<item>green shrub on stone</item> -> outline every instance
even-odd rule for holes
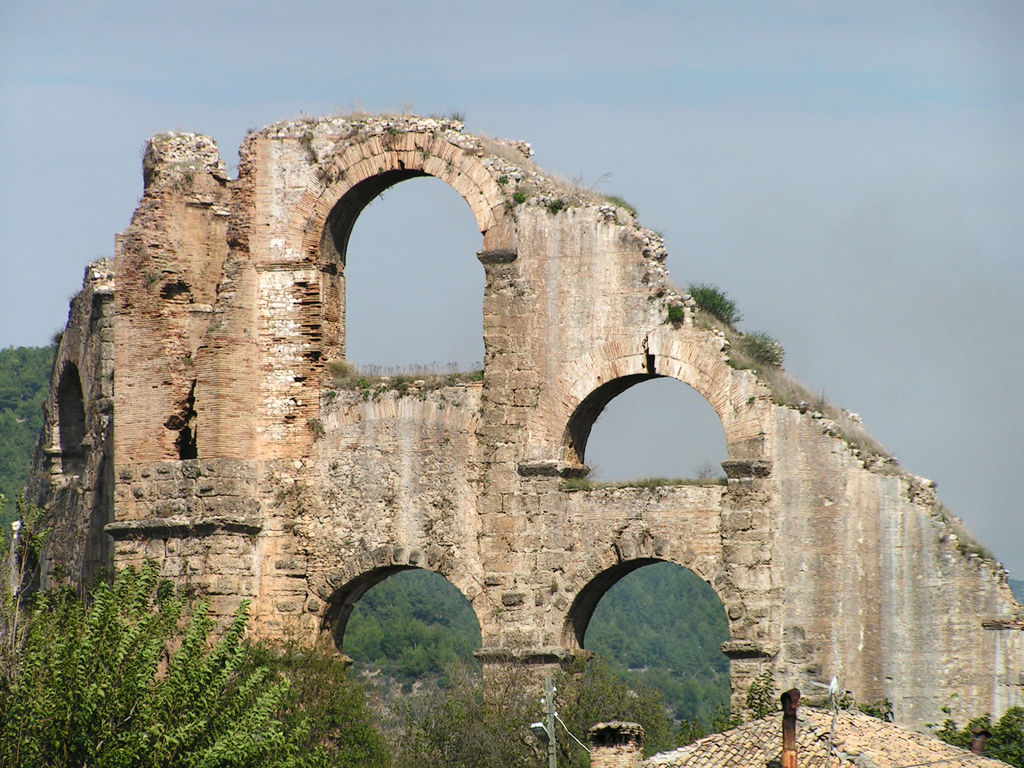
[[[759,365],[781,366],[784,358],[784,351],[780,343],[766,333],[759,332],[745,334],[742,340],[742,351],[750,360]]]
[[[670,304],[667,309],[667,322],[675,326],[682,325],[685,321],[686,312],[683,306],[678,304]]]
[[[735,301],[728,297],[725,292],[714,286],[707,284],[695,283],[688,286],[688,291],[700,309],[728,325],[734,325],[743,319],[739,312]]]
[[[766,670],[754,678],[751,682],[746,695],[746,704],[753,718],[761,718],[778,711],[780,704],[777,688],[771,671]]]

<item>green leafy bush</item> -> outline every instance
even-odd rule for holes
[[[637,722],[644,728],[644,752],[647,756],[676,746],[673,723],[667,714],[661,693],[645,685],[625,683],[607,662],[598,657],[587,658],[577,657],[552,678],[556,689],[555,703],[562,719],[573,734],[584,740],[588,729],[598,722],[613,720]],[[574,766],[584,768],[589,765],[589,756],[573,742],[563,737],[559,744],[560,754],[559,765]]]
[[[696,283],[688,286],[688,292],[695,301],[699,308],[726,324],[734,325],[743,319],[739,312],[735,302],[731,299],[721,290],[713,285]]]
[[[667,322],[675,326],[682,325],[685,321],[686,314],[683,305],[672,304],[667,307]]]
[[[1019,768],[1024,768],[1024,707],[1016,706],[1007,710],[997,722],[993,723],[988,714],[971,719],[961,730],[952,719],[947,719],[935,733],[938,738],[953,745],[968,749],[976,728],[984,729],[990,734],[985,743],[985,756],[1002,761]]]
[[[159,582],[153,567],[147,564],[141,571],[121,570],[112,586],[101,582],[93,591],[88,606],[68,591],[40,594],[29,612],[27,633],[17,664],[5,670],[0,687],[0,765],[58,768],[65,766],[172,766],[217,767],[326,765],[322,751],[304,752],[298,748],[309,732],[304,719],[287,725],[278,717],[288,689],[287,680],[275,680],[266,666],[239,673],[246,656],[242,640],[249,605],[244,601],[216,643],[210,643],[215,623],[202,602],[194,604],[175,592],[168,582]]]
[[[741,344],[743,353],[752,361],[758,365],[781,366],[784,358],[784,351],[780,343],[766,333],[760,332],[755,332],[743,335]]]
[[[892,722],[894,719],[894,710],[892,702],[887,698],[883,698],[875,701],[856,705],[860,712],[887,722]]]
[[[517,670],[505,669],[488,676],[486,686],[478,673],[463,665],[448,671],[449,686],[443,687],[426,687],[401,700],[387,711],[393,712],[393,721],[386,724],[385,729],[391,739],[394,766],[443,766],[447,768],[501,768],[541,764],[541,752],[526,728],[529,723],[540,718],[536,687]]]
[[[546,208],[550,214],[554,215],[565,208],[567,205],[566,201],[560,198],[556,198],[547,204]]]
[[[367,702],[364,688],[347,676],[348,660],[332,646],[325,648],[308,648],[291,642],[282,646],[259,643],[248,647],[248,659],[241,673],[264,667],[290,682],[290,686],[283,700],[282,721],[285,725],[303,726],[304,737],[298,742],[301,753],[315,754],[322,749],[326,752],[324,765],[330,768],[391,768],[391,757],[387,742],[377,728]]]

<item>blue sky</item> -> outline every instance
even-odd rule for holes
[[[738,301],[746,329],[768,332],[784,343],[787,369],[812,389],[862,415],[868,428],[911,471],[938,481],[940,496],[1019,578],[1024,578],[1024,510],[1017,484],[1024,465],[1024,252],[1024,5],[1018,2],[775,3],[473,2],[189,2],[4,2],[0,8],[0,242],[5,275],[0,312],[0,346],[42,344],[61,327],[87,261],[111,253],[114,234],[125,227],[141,193],[140,150],[148,135],[165,130],[193,130],[214,135],[230,168],[245,130],[299,115],[362,109],[466,114],[467,130],[531,141],[540,166],[630,200],[645,225],[664,233],[676,283],[714,282]],[[365,237],[368,266],[382,251],[419,254],[437,270],[438,316],[440,345],[413,337],[398,310],[421,301],[423,277],[398,286],[393,267],[368,268],[365,285],[387,281],[387,313],[355,324],[377,329],[378,337],[352,343],[367,363],[479,358],[479,267],[470,255],[480,244],[458,201],[436,187],[408,183],[367,209],[352,238]],[[591,453],[603,472],[671,473],[657,462],[672,456],[683,473],[720,451],[720,428],[696,407],[648,426],[643,447],[616,457],[607,437],[642,422],[651,398],[676,398],[653,388],[632,404],[617,401],[596,428]],[[393,225],[412,208],[424,212],[416,229]],[[409,347],[383,347],[408,336]]]

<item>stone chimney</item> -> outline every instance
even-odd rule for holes
[[[631,722],[611,721],[596,724],[588,730],[588,739],[590,746],[590,768],[639,768],[642,759],[643,729],[639,724]]]
[[[972,753],[978,755],[984,755],[987,740],[992,734],[985,728],[978,726],[973,729],[972,733],[972,737],[969,748]]]

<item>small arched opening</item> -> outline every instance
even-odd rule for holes
[[[725,482],[720,463],[728,457],[726,439],[719,416],[705,398],[690,386],[670,377],[640,374],[617,378],[597,388],[581,402],[568,422],[565,438],[568,458],[590,467],[590,480],[627,485],[640,481],[718,483]]]
[[[724,607],[712,587],[687,568],[658,559],[644,558],[621,563],[599,573],[579,592],[568,613],[566,623],[566,645],[585,649],[603,658],[626,682],[643,684],[661,691],[676,720],[699,720],[706,726],[728,709],[731,693],[729,661],[720,649],[729,637],[728,619]]]
[[[62,468],[65,473],[80,474],[84,460],[84,449],[83,444],[86,428],[83,392],[78,367],[73,363],[66,363],[62,369],[57,388],[57,443],[60,451]]]
[[[406,566],[392,566],[375,569],[359,576],[337,592],[326,621],[337,647],[352,658],[357,667],[365,671],[376,671],[405,686],[424,678],[438,678],[454,665],[474,666],[473,652],[481,646],[481,630],[473,607],[463,594],[444,577],[429,570]]]

